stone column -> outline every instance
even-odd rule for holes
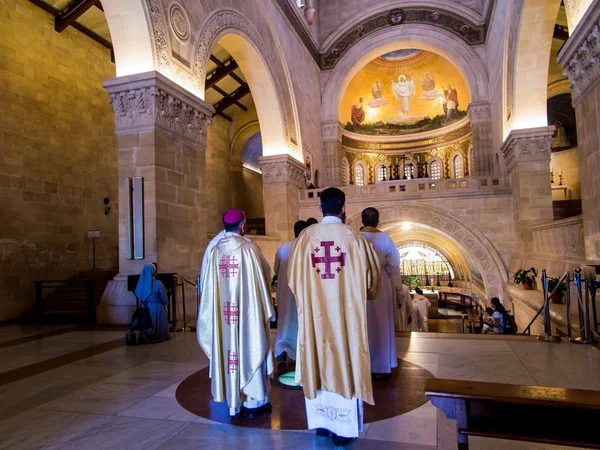
[[[490,106],[488,102],[478,102],[476,103],[471,103],[468,110],[469,116],[471,122],[473,139],[473,160],[474,167],[470,168],[470,176],[487,176],[494,175],[494,156],[492,144],[492,135]]]
[[[267,236],[279,237],[284,241],[293,239],[294,235],[293,230],[294,223],[299,219],[298,208],[298,202],[299,190],[305,187],[305,166],[288,154],[271,156],[259,157],[259,163],[263,177],[264,206],[266,226],[266,232]]]
[[[139,273],[144,265],[156,262],[161,273],[171,272],[194,279],[198,273],[202,254],[206,246],[205,171],[206,132],[213,112],[212,106],[196,97],[156,71],[108,80],[103,82],[115,111],[116,132],[118,136],[118,172],[119,202],[122,206],[125,196],[123,181],[126,177],[143,176],[144,192],[144,234],[145,244],[144,259],[136,260],[126,258],[125,209],[119,206],[119,275],[107,286],[98,309],[98,322],[103,323],[128,323],[135,308],[135,298],[127,291],[126,276]]]
[[[341,143],[342,138],[341,127],[338,121],[327,122],[322,124],[323,154],[323,174],[320,187],[342,186],[341,173],[342,150]]]
[[[553,213],[550,174],[550,157],[552,137],[555,128],[551,126],[511,131],[502,147],[503,160],[507,171],[511,176],[516,228],[519,246],[518,253],[522,255],[529,255],[533,250],[533,226],[553,221]]]
[[[566,70],[565,74],[569,79],[573,103],[576,113],[582,199],[585,258],[591,263],[600,264],[600,29],[600,0],[595,0],[591,4],[559,54],[558,61]]]

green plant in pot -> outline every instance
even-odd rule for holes
[[[515,284],[522,284],[525,290],[532,290],[535,282],[535,278],[537,275],[537,271],[533,266],[529,269],[520,269],[515,273],[513,278]]]
[[[563,298],[567,288],[566,282],[559,283],[560,280],[558,278],[550,277],[548,279],[548,294],[552,294],[550,298],[551,298],[552,303],[557,304],[563,304]]]

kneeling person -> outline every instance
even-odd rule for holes
[[[270,293],[270,268],[259,248],[242,237],[245,231],[245,218],[242,211],[230,210],[223,217],[226,233],[211,253],[202,289],[199,317],[198,341],[210,361],[210,373],[212,394],[216,402],[227,401],[231,415],[254,417],[270,412],[271,406],[267,399],[270,389],[269,376],[273,371],[273,360],[270,342],[269,320],[274,314]]]

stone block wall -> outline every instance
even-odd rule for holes
[[[263,198],[263,185],[262,176],[259,174],[250,170],[243,168],[241,172],[242,181],[241,206],[248,218],[264,218],[265,216]]]
[[[0,0],[0,20],[2,24],[2,38],[0,42],[0,102],[2,106],[0,117],[0,207],[3,219],[0,223],[0,265],[3,269],[0,278],[0,322],[18,317],[23,313],[32,310],[34,303],[34,279],[66,279],[81,271],[92,269],[91,244],[87,237],[86,230],[100,230],[101,235],[96,244],[97,257],[96,266],[101,269],[117,268],[117,156],[113,113],[102,85],[103,80],[114,76],[115,69],[107,49],[73,28],[68,28],[61,34],[54,32],[54,17],[26,0]],[[105,216],[103,198],[110,198],[111,212]]]

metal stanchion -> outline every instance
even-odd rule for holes
[[[579,309],[578,313],[580,325],[580,337],[570,339],[570,342],[584,344],[592,344],[596,342],[593,337],[590,327],[589,316],[589,297],[587,291],[587,280],[582,280],[586,287],[585,297],[586,303],[584,306],[583,297],[581,273],[581,268],[577,268],[574,280],[576,285],[576,291],[578,299],[578,305]]]
[[[543,269],[541,278],[543,290],[544,300],[544,333],[537,335],[538,340],[543,340],[549,342],[557,342],[562,339],[556,335],[552,335],[551,326],[550,311],[550,307],[548,291],[548,283],[546,269]]]
[[[571,284],[570,275],[567,271],[565,280],[566,286],[566,296],[567,318],[567,339],[571,340],[572,336],[572,332],[571,309],[571,291],[570,293]]]

